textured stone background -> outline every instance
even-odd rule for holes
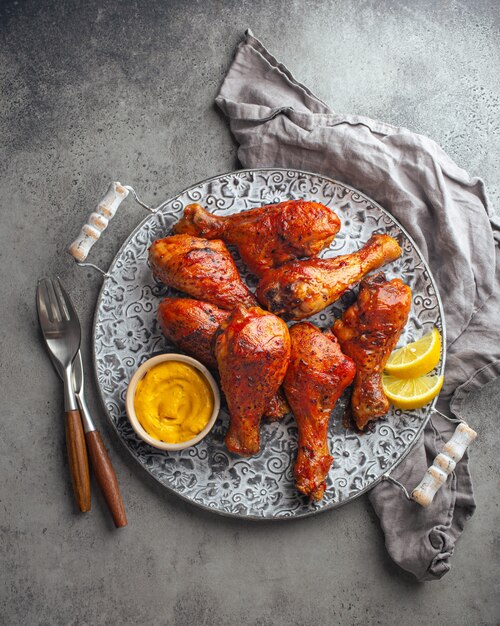
[[[98,275],[77,269],[63,251],[111,179],[133,184],[152,205],[203,178],[237,168],[236,147],[213,101],[235,47],[247,26],[312,90],[335,109],[379,118],[433,137],[466,170],[485,179],[493,205],[499,206],[500,9],[496,0],[399,2],[294,0],[222,2],[116,1],[1,1],[0,6],[0,85],[1,199],[0,257],[2,261],[0,487],[1,624],[279,624],[499,624],[498,408],[500,401],[499,380],[469,399],[468,417],[481,436],[471,455],[478,509],[457,547],[450,573],[438,583],[419,584],[395,566],[387,555],[378,522],[365,497],[333,513],[286,524],[246,523],[203,513],[164,491],[135,464],[105,421],[90,374],[87,389],[92,410],[107,443],[120,480],[129,517],[129,528],[115,532],[95,488],[92,511],[83,517],[74,511],[65,455],[61,387],[40,344],[34,304],[35,283],[39,276],[60,273],[80,312],[85,334],[84,355],[89,363],[91,317],[100,282]],[[128,202],[91,256],[105,267],[140,216],[134,203]]]

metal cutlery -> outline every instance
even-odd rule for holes
[[[83,429],[77,402],[73,387],[72,370],[72,362],[79,349],[81,337],[80,325],[75,311],[71,302],[64,292],[59,281],[54,282],[48,279],[41,279],[37,287],[37,307],[39,320],[43,336],[53,363],[64,384],[64,399],[66,440],[69,465],[74,493],[80,510],[84,512],[90,511],[90,480],[87,453]]]
[[[65,410],[67,398],[78,420],[72,415],[69,430],[67,420],[67,441],[71,473],[74,478],[72,457],[75,449],[78,453],[78,466],[85,487],[85,472],[88,484],[88,500],[78,487],[81,481],[73,482],[76,497],[81,510],[87,512],[90,508],[90,483],[88,466],[87,451],[97,480],[113,518],[116,527],[127,526],[127,520],[116,476],[102,439],[93,422],[85,400],[84,391],[84,377],[80,346],[81,331],[78,316],[58,277],[56,282],[45,279],[39,281],[37,292],[37,305],[40,322],[52,362],[65,384]],[[72,352],[76,345],[76,351],[70,364],[70,388],[67,390],[67,381],[66,368],[62,366],[60,357],[60,346],[53,343],[55,331],[61,336],[68,334],[66,340]],[[68,443],[68,431],[72,440]],[[78,334],[78,345],[74,340]],[[53,325],[55,321],[60,324],[56,327]],[[60,306],[54,308],[54,303]],[[63,320],[65,325],[60,325]]]
[[[88,451],[95,477],[100,487],[117,528],[127,526],[127,520],[115,472],[101,437],[94,424],[85,401],[84,390],[84,377],[82,359],[79,349],[73,363],[73,377],[74,389],[79,407]]]

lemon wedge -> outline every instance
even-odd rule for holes
[[[444,376],[424,376],[408,379],[399,378],[394,376],[384,374],[382,380],[384,392],[391,403],[397,408],[406,409],[415,409],[423,407],[434,399],[439,393],[443,384]]]
[[[441,348],[441,336],[436,327],[429,333],[428,333],[418,340],[407,345],[392,352],[385,367],[385,372],[390,375],[406,379],[419,377],[429,373],[436,367],[440,360]]]

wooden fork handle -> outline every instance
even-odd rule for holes
[[[88,451],[95,477],[100,487],[117,528],[123,527],[127,525],[127,519],[115,472],[101,437],[98,431],[94,430],[86,433],[85,435]]]
[[[69,464],[73,488],[76,500],[79,508],[81,512],[88,512],[91,506],[90,487],[90,480],[86,444],[80,414],[78,410],[66,411],[66,440]]]

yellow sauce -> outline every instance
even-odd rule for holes
[[[137,385],[134,401],[135,414],[144,429],[152,438],[169,443],[181,443],[193,438],[203,430],[209,421],[214,408],[214,396],[209,382],[199,370],[189,364],[177,361],[166,361],[151,368]]]

